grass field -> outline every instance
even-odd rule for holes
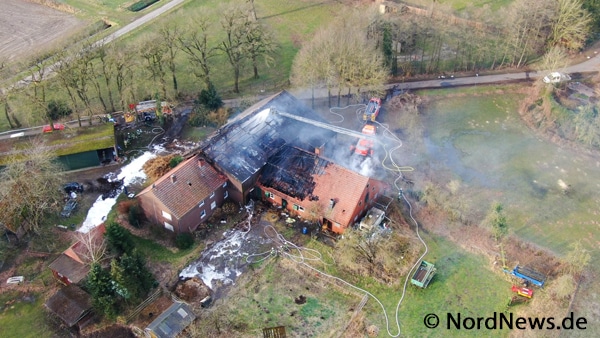
[[[481,216],[494,200],[503,203],[511,232],[523,240],[550,250],[559,257],[564,257],[573,242],[580,240],[593,256],[588,271],[574,302],[577,315],[598,318],[598,306],[593,303],[600,293],[600,284],[587,282],[600,273],[598,246],[600,235],[597,206],[599,202],[600,175],[599,158],[566,147],[562,147],[537,137],[523,125],[516,111],[519,95],[492,91],[487,95],[470,95],[467,100],[457,90],[448,96],[434,100],[428,107],[425,116],[425,126],[428,131],[429,154],[423,157],[421,163],[414,163],[416,168],[430,162],[434,171],[451,173],[438,178],[441,185],[447,184],[448,177],[459,180],[464,188],[457,198]],[[594,323],[585,333],[595,335],[600,332],[600,326]],[[564,193],[559,184],[560,179],[571,186],[569,193]],[[579,335],[585,332],[572,332]],[[563,316],[562,312],[554,315]]]

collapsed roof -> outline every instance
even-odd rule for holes
[[[284,192],[289,196],[303,200],[307,198],[310,200],[318,200],[319,197],[313,194],[315,187],[314,175],[323,175],[327,166],[332,163],[316,155],[316,154],[303,151],[297,148],[284,146],[276,154],[269,158],[268,162],[264,168],[259,182],[264,186],[273,188],[279,191]]]
[[[324,144],[334,135],[331,131],[271,113],[272,109],[326,123],[319,115],[296,99],[285,90],[252,106],[219,130],[204,142],[201,148],[208,158],[212,159],[222,170],[226,171],[240,182],[244,182],[253,176],[267,163],[267,159],[278,151],[281,146],[288,144],[311,150]]]

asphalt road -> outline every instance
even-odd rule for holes
[[[396,88],[400,90],[413,89],[438,88],[443,88],[493,83],[514,82],[534,80],[547,75],[551,71],[545,72],[528,72],[523,72],[499,74],[472,76],[451,78],[393,83],[386,85],[386,89]],[[600,51],[590,50],[585,53],[590,54],[590,58],[581,63],[563,68],[561,72],[570,74],[575,73],[583,73],[600,71]],[[311,89],[295,89],[289,91],[298,98],[307,100],[311,98]],[[314,90],[314,98],[328,98],[328,92],[326,88],[319,88]],[[332,94],[338,90],[331,90]]]
[[[396,88],[402,90],[410,89],[439,88],[495,83],[525,81],[545,76],[547,73],[527,72],[520,72],[518,73],[511,73],[452,78],[393,83],[386,85],[386,89]],[[124,26],[96,43],[98,45],[104,45],[146,24],[152,20],[181,4],[187,0],[173,0]],[[578,64],[563,68],[561,71],[565,73],[580,73],[600,71],[600,57],[597,51],[590,50],[585,52],[590,55],[590,59]],[[13,130],[6,132],[0,133],[0,140],[8,138],[15,134],[19,134],[19,136],[27,135],[41,131],[41,127],[36,127],[20,130]],[[312,92],[310,89],[291,89],[290,92],[299,99],[311,100]],[[318,88],[314,90],[314,98],[324,98],[328,97],[328,92],[326,88]],[[20,80],[20,84],[27,84],[29,79]],[[229,104],[233,104],[237,100],[227,100]],[[48,67],[51,69],[55,66]]]

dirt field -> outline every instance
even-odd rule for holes
[[[0,63],[17,61],[22,58],[51,47],[58,40],[67,38],[85,26],[85,22],[72,15],[35,3],[23,0],[0,0]]]

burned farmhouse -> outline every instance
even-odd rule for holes
[[[226,198],[245,205],[251,199],[262,199],[278,206],[297,216],[319,222],[332,231],[338,233],[359,220],[377,197],[385,192],[386,186],[383,182],[360,174],[331,160],[337,158],[335,142],[337,134],[334,128],[326,128],[329,124],[315,112],[307,107],[287,92],[283,91],[253,105],[210,136],[191,156],[203,161],[203,166],[188,165],[189,159],[174,169],[140,194],[142,206],[147,216],[175,232],[191,232],[206,219],[207,213],[202,213],[208,201],[219,208]],[[210,168],[212,177],[221,178],[207,181],[194,181],[194,186],[190,187],[185,183],[190,178],[184,178],[178,186],[172,180],[182,177],[180,170],[195,177]],[[168,206],[173,196],[185,196],[186,211],[190,216],[185,218]],[[178,226],[174,226],[165,215],[178,218]],[[168,188],[172,191],[167,194],[149,193]],[[204,193],[192,194],[188,189],[199,189]],[[209,199],[213,194],[219,197],[213,201]],[[203,184],[208,184],[207,189],[198,187]]]

